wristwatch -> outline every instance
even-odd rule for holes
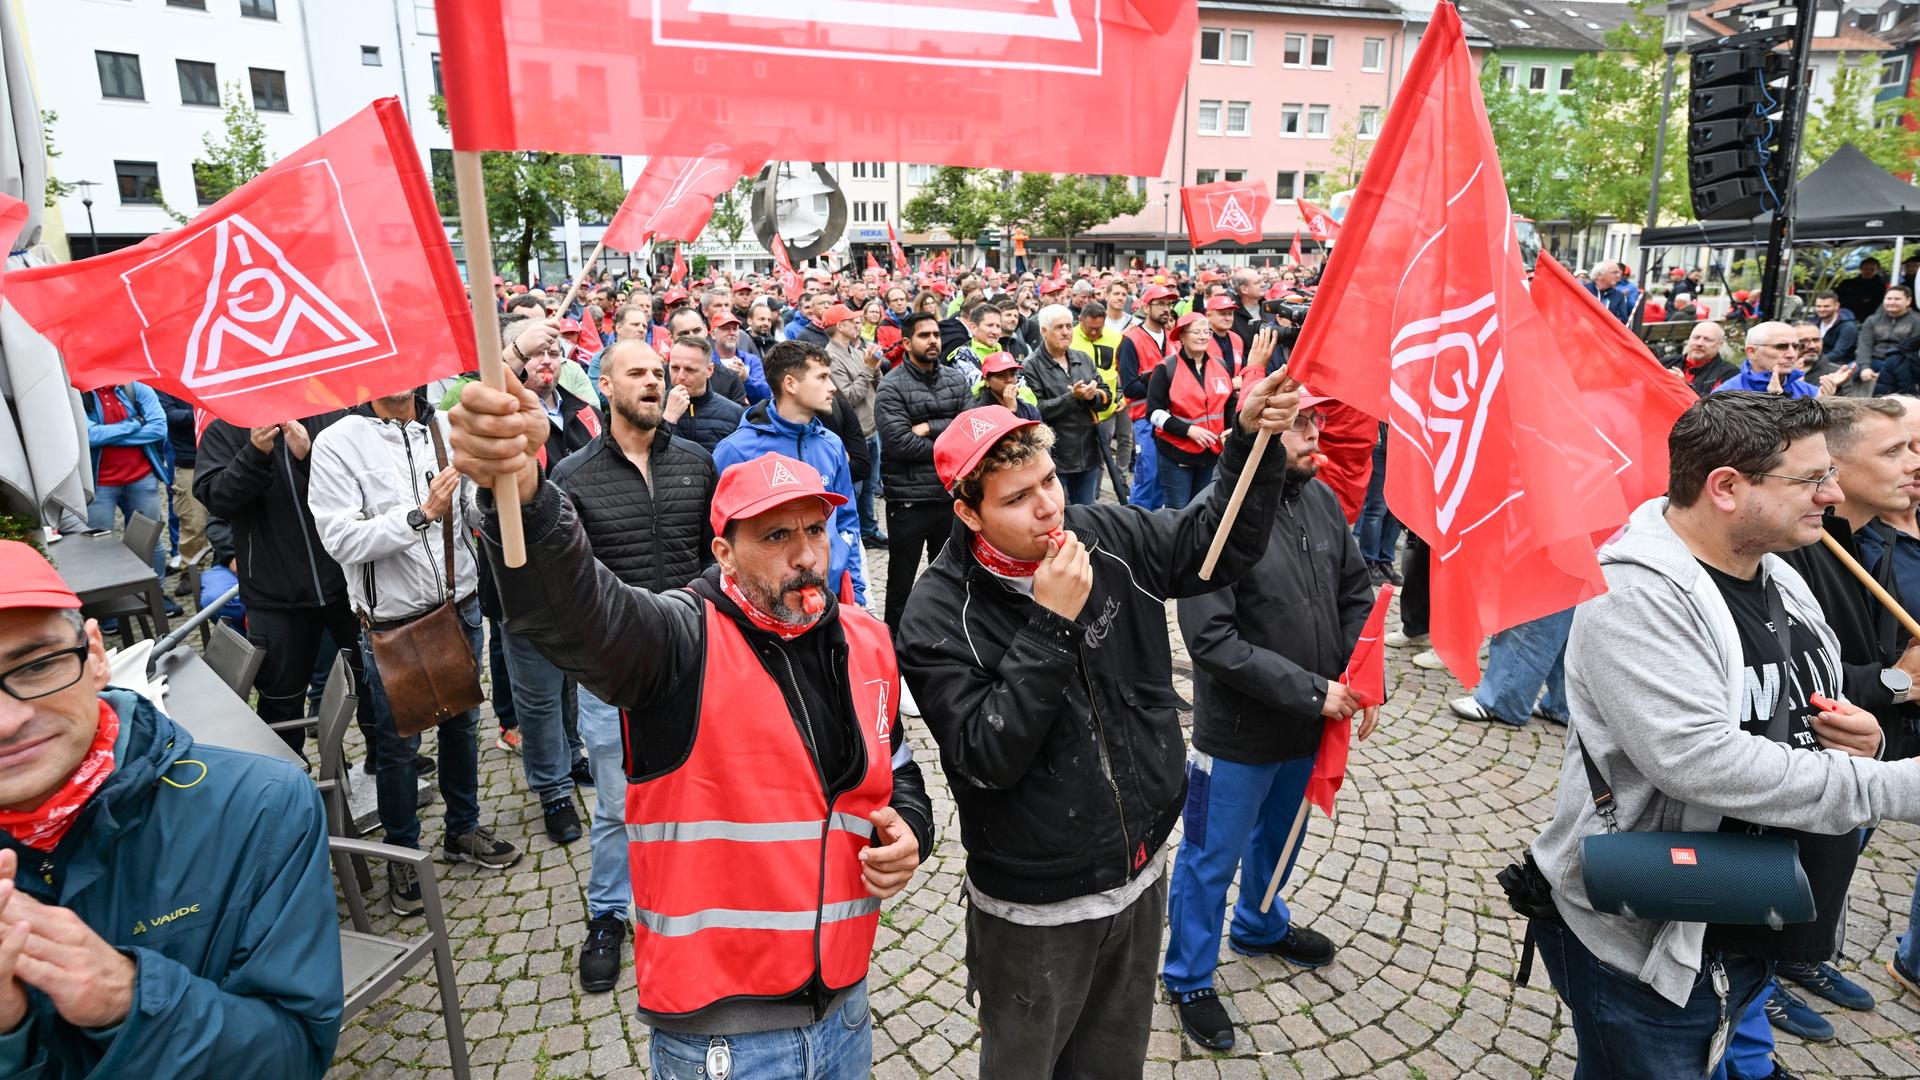
[[[1911,694],[1913,683],[1911,676],[1897,668],[1885,668],[1880,674],[1880,681],[1892,694],[1892,703],[1897,704],[1907,703]]]
[[[416,531],[424,531],[431,523],[422,510],[416,507],[408,512],[406,520],[409,526]]]

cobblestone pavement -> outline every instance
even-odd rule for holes
[[[1529,989],[1512,985],[1522,924],[1511,917],[1494,877],[1550,816],[1564,743],[1562,729],[1535,721],[1523,730],[1456,720],[1445,706],[1461,689],[1448,675],[1414,668],[1407,650],[1389,650],[1389,695],[1379,733],[1356,748],[1333,822],[1315,813],[1286,899],[1300,919],[1330,936],[1341,951],[1332,965],[1313,972],[1224,950],[1216,985],[1241,1031],[1234,1052],[1206,1053],[1184,1038],[1169,1004],[1156,1006],[1148,1078],[1371,1077],[1421,1079],[1571,1077],[1575,1040],[1539,965]],[[573,954],[584,935],[583,894],[590,859],[585,839],[563,849],[547,841],[516,756],[494,749],[487,719],[481,757],[483,819],[527,850],[521,864],[504,873],[440,866],[475,1077],[644,1077],[647,1033],[635,1020],[630,968],[616,994],[583,994],[573,974]],[[889,1080],[978,1076],[975,1011],[964,1002],[963,853],[948,784],[924,725],[908,720],[939,818],[940,841],[907,890],[886,904],[870,977],[875,1024],[875,1076]],[[1879,1008],[1859,1014],[1820,1004],[1839,1034],[1834,1043],[1814,1046],[1781,1035],[1780,1057],[1791,1070],[1808,1077],[1920,1076],[1920,1001],[1897,992],[1883,966],[1905,925],[1920,848],[1920,828],[1894,823],[1877,831],[1855,878],[1845,972],[1873,990]],[[403,984],[344,1028],[332,1077],[445,1076],[447,1059],[434,979],[426,973]],[[440,803],[424,814],[423,843],[440,841]],[[1187,661],[1176,632],[1177,689],[1188,694]],[[877,593],[885,553],[868,552]],[[390,933],[400,921],[387,914],[376,925]],[[371,899],[384,898],[383,873]]]

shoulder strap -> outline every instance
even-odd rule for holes
[[[1784,743],[1788,742],[1788,720],[1790,709],[1787,690],[1792,681],[1792,654],[1788,620],[1781,594],[1775,582],[1768,576],[1765,586],[1769,620],[1772,624],[1782,654],[1783,674],[1772,717],[1769,722],[1768,737],[1774,741]]]
[[[453,520],[458,510],[458,486],[457,483],[453,500],[443,518],[443,541],[446,587],[446,597],[449,601],[456,597]],[[438,422],[438,417],[436,413],[427,417],[426,424],[434,446],[436,461],[442,473],[448,468],[448,460],[445,446]]]

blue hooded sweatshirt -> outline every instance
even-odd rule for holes
[[[831,551],[828,587],[838,594],[843,573],[851,573],[855,600],[863,605],[867,601],[860,524],[853,493],[848,455],[840,439],[816,417],[803,427],[783,419],[768,401],[751,405],[736,430],[713,449],[713,458],[718,473],[724,474],[728,468],[772,451],[802,460],[820,472],[827,489],[848,499],[833,512],[830,530]]]
[[[1755,372],[1750,361],[1743,361],[1739,374],[1728,379],[1714,388],[1715,392],[1726,390],[1738,390],[1758,392],[1767,392],[1772,377],[1770,373]],[[1815,397],[1818,393],[1818,385],[1804,380],[1802,371],[1795,369],[1782,376],[1782,391],[1792,397]]]

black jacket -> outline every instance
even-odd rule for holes
[[[950,498],[933,465],[933,443],[951,420],[970,406],[971,392],[966,376],[950,364],[939,363],[929,372],[924,372],[911,360],[904,361],[883,376],[875,396],[875,426],[882,443],[881,470],[884,496],[889,503],[944,502]],[[912,432],[913,424],[928,422],[930,433],[923,437]]]
[[[1064,369],[1043,349],[1027,360],[1023,367],[1026,387],[1036,396],[1039,413],[1056,435],[1052,455],[1056,466],[1061,473],[1079,473],[1099,468],[1102,462],[1092,416],[1109,403],[1108,391],[1091,356],[1078,350],[1068,349],[1068,367]],[[1072,395],[1071,387],[1074,382],[1091,382],[1099,389],[1096,400],[1083,402]]]
[[[215,419],[202,434],[193,487],[194,496],[212,516],[229,522],[242,602],[248,609],[311,608],[346,602],[347,592],[341,569],[322,547],[308,503],[310,457],[296,458],[278,436],[272,454],[263,454],[250,443],[249,430]],[[300,421],[312,439],[346,413],[335,410]]]
[[[846,646],[840,605],[831,598],[817,627],[787,643],[753,627],[719,589],[717,567],[685,590],[658,593],[626,586],[594,554],[571,501],[549,482],[523,510],[528,561],[520,569],[505,569],[499,543],[499,521],[489,492],[480,496],[486,511],[482,546],[500,585],[510,631],[527,636],[545,656],[604,701],[620,709],[629,778],[649,778],[670,772],[688,757],[695,737],[707,649],[703,597],[734,620],[790,703],[832,707],[810,715],[838,716],[839,730],[814,729],[808,748],[835,794],[859,776],[851,692],[846,683]],[[760,1030],[769,1019],[791,1019],[790,1027],[820,1019],[833,995],[815,983],[780,1001],[722,1001],[697,1014],[672,1018],[679,1025],[714,1031]],[[918,764],[895,758],[891,805],[914,832],[923,859],[932,854],[935,837],[932,809]],[[896,755],[906,744],[905,720],[896,717],[890,737]]]
[[[1194,748],[1234,762],[1262,764],[1313,756],[1319,743],[1327,684],[1343,672],[1374,601],[1369,575],[1335,494],[1323,481],[1287,482],[1271,522],[1271,537],[1259,562],[1233,586],[1178,601],[1179,623],[1194,664]]]
[[[195,410],[192,403],[164,392],[156,391],[166,415],[169,442],[172,449],[176,468],[191,469],[195,467],[197,456]]]
[[[710,454],[717,444],[738,427],[746,409],[732,399],[722,396],[709,381],[707,392],[691,400],[687,411],[671,426],[675,435],[698,444]]]
[[[1696,369],[1689,369],[1685,367],[1686,362],[1684,356],[1679,360],[1680,368],[1686,378],[1689,386],[1698,397],[1705,397],[1711,393],[1722,383],[1740,373],[1740,365],[1718,358],[1708,361]]]
[[[650,453],[651,487],[607,432],[556,468],[550,478],[565,495],[583,526],[594,556],[625,584],[658,592],[679,587],[696,577],[712,561],[709,511],[718,476],[712,458],[704,448],[657,428]]]
[[[1783,553],[1779,556],[1801,574],[1820,606],[1826,622],[1839,641],[1843,685],[1848,700],[1876,716],[1891,739],[1905,732],[1903,709],[1892,702],[1892,692],[1880,680],[1881,671],[1899,659],[1901,634],[1892,616],[1825,546],[1818,542],[1797,550]],[[1866,564],[1848,521],[1829,508],[1824,519],[1825,528],[1856,561]],[[1901,597],[1889,565],[1881,581],[1891,595]]]
[[[856,485],[863,483],[872,475],[873,459],[857,413],[840,395],[835,394],[831,410],[820,417],[824,426],[840,438],[848,456],[850,480]]]
[[[1065,526],[1092,549],[1093,585],[1077,619],[1064,619],[983,569],[971,553],[971,532],[959,521],[941,553],[915,585],[896,637],[903,674],[936,741],[957,802],[971,881],[991,896],[1019,903],[1047,903],[1117,888],[1135,877],[1169,836],[1185,796],[1185,745],[1176,710],[1184,706],[1174,690],[1164,600],[1201,593],[1232,581],[1261,558],[1283,472],[1279,454],[1266,455],[1211,582],[1197,574],[1253,439],[1235,432],[1226,443],[1219,484],[1184,509],[1152,511],[1106,503],[1066,507]]]

